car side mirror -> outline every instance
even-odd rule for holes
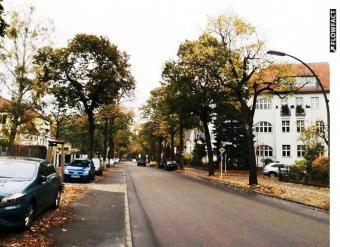
[[[40,175],[38,179],[39,184],[40,183],[43,183],[47,181],[47,177],[42,175]]]

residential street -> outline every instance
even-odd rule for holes
[[[133,245],[137,247],[146,246],[241,246],[329,246],[329,214],[322,212],[297,204],[230,189],[222,190],[198,181],[190,179],[175,172],[168,172],[148,167],[138,167],[133,163],[124,163],[127,176],[128,194],[129,199]]]

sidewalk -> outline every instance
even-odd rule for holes
[[[120,164],[118,166],[110,169],[106,177],[96,183],[87,185],[88,189],[81,198],[71,205],[71,213],[74,215],[73,220],[67,223],[61,228],[57,228],[50,231],[49,234],[55,241],[55,246],[125,246],[125,219],[124,215],[125,205],[125,186],[124,173]]]
[[[208,176],[208,172],[204,170],[196,169],[192,167],[185,167],[185,170],[179,172],[187,176],[196,177],[216,183],[224,184],[245,190],[263,194],[270,196],[292,201],[304,204],[325,210],[329,210],[330,200],[330,189],[291,183],[281,182],[276,179],[271,179],[262,175],[258,175],[258,185],[254,186],[248,186],[248,171],[227,171],[227,173],[223,175],[223,180],[221,180],[219,171],[215,171],[215,176]]]

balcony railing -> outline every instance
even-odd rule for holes
[[[281,112],[281,116],[290,116],[291,114],[291,112],[288,105],[282,105],[281,107],[280,114]]]
[[[296,111],[295,112],[296,116],[305,116],[306,114],[305,110],[301,105],[297,105],[296,107]]]

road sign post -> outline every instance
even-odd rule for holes
[[[221,181],[223,178],[223,154],[225,151],[225,150],[222,146],[219,150],[221,154],[221,169],[220,167],[221,172],[220,177],[221,175]]]

